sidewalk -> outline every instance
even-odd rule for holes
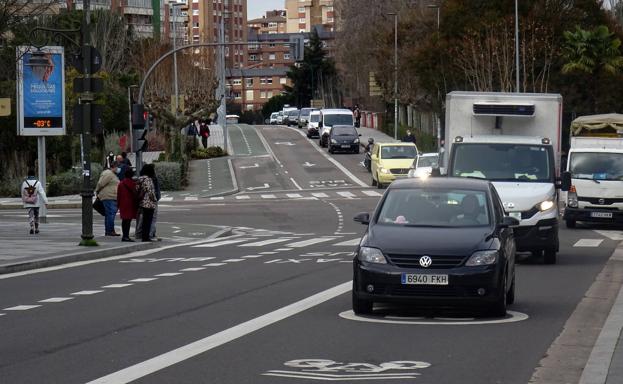
[[[368,141],[368,138],[373,138],[375,142],[383,143],[390,142],[397,142],[401,140],[396,140],[392,137],[379,130],[365,127],[361,127],[356,129],[361,135],[360,140],[362,145],[366,145]]]

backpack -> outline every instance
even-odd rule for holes
[[[35,183],[31,185],[28,181],[25,181],[26,185],[22,194],[22,199],[24,203],[31,204],[36,204],[38,200],[38,197],[36,185],[37,185],[38,181],[35,181]]]

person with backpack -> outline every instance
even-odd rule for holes
[[[207,149],[208,143],[208,139],[210,135],[210,129],[208,124],[206,121],[202,121],[200,125],[200,134],[203,147]]]
[[[132,220],[137,219],[138,209],[138,194],[135,181],[133,180],[134,172],[132,168],[128,168],[125,172],[123,180],[117,185],[117,204],[122,222],[122,236],[121,241],[126,242],[133,242],[129,234]]]
[[[48,200],[42,184],[35,178],[35,169],[31,167],[28,170],[27,178],[23,182],[21,186],[21,195],[24,208],[28,209],[28,213],[30,229],[30,234],[39,234],[39,209],[44,204],[47,208]]]

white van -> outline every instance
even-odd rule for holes
[[[328,142],[328,138],[333,125],[345,125],[354,126],[354,116],[352,111],[348,109],[322,109],[320,112],[319,131],[319,145],[322,147],[326,147]]]
[[[312,138],[319,137],[319,129],[318,127],[320,120],[321,115],[320,110],[312,110],[309,116],[309,120],[307,124],[307,136],[308,138]]]

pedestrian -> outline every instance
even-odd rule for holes
[[[136,183],[133,179],[134,173],[133,169],[129,168],[125,172],[123,180],[118,184],[117,191],[117,204],[122,222],[122,236],[121,241],[128,242],[133,242],[129,235],[132,220],[137,218],[138,208],[138,195]]]
[[[28,209],[28,214],[30,229],[30,234],[39,234],[39,209],[44,204],[47,208],[48,200],[42,184],[35,178],[35,169],[31,167],[28,169],[27,178],[21,183],[21,195],[24,209]]]
[[[354,111],[355,123],[355,127],[358,128],[360,127],[361,115],[361,111],[358,104],[356,104],[355,107]]]
[[[416,144],[416,138],[409,129],[408,131],[407,129],[406,134],[402,139],[402,142],[410,142],[414,144]]]
[[[115,230],[114,222],[117,210],[117,189],[119,182],[116,172],[117,168],[117,164],[113,160],[111,167],[103,171],[97,183],[95,191],[98,197],[104,206],[105,214],[105,236],[120,236]]]
[[[104,167],[106,169],[108,169],[112,168],[113,163],[116,161],[116,158],[113,152],[109,152],[109,153],[106,157]]]
[[[116,166],[117,164],[116,171],[117,177],[118,177],[121,182],[125,177],[125,173],[128,168],[127,164],[124,160],[122,155],[117,155],[116,160]]]
[[[206,121],[202,121],[200,125],[200,129],[199,134],[200,134],[203,147],[207,149],[208,137],[209,139],[210,134],[210,130],[207,122]]]
[[[121,156],[123,160],[123,162],[127,167],[128,168],[132,168],[132,164],[128,157],[126,152],[121,152]]]
[[[150,236],[149,234],[151,240],[161,241],[161,238],[156,236],[156,225],[158,214],[158,203],[161,198],[161,193],[159,180],[155,172],[155,167],[154,170],[154,175],[152,179],[154,186],[156,201],[156,205],[150,228]]]
[[[139,223],[137,220],[137,225],[136,236],[139,237],[139,232],[142,241],[147,242],[152,241],[149,236],[150,235],[151,225],[155,208],[157,207],[157,203],[153,181],[153,177],[155,177],[155,172],[153,164],[145,164],[141,170],[137,184],[137,188],[139,199],[138,205],[141,211],[141,215],[142,219],[140,223],[140,233],[139,230]]]

